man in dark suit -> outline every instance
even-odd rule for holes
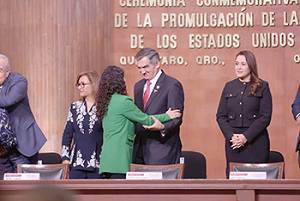
[[[11,169],[7,168],[7,172],[11,171],[16,171],[17,164],[33,163],[37,163],[37,156],[38,152],[43,145],[47,141],[44,135],[38,126],[31,111],[28,98],[27,91],[27,82],[26,78],[21,75],[16,73],[10,72],[10,66],[9,59],[4,55],[0,54],[0,108],[7,110],[9,116],[12,129],[16,136],[17,140],[17,146],[6,153],[2,158],[4,160],[0,160],[6,163],[7,161],[12,165]],[[2,165],[5,166],[8,164]]]
[[[179,81],[165,74],[160,67],[160,58],[158,52],[150,48],[143,48],[135,56],[137,63],[138,70],[143,79],[137,82],[134,87],[134,100],[136,105],[143,111],[148,114],[161,114],[166,112],[169,108],[174,109],[179,109],[183,114],[184,104],[184,94],[182,85]],[[160,125],[158,128],[147,130],[142,127],[142,125],[136,125],[136,136],[134,144],[133,162],[143,164],[171,164],[178,163],[180,158],[182,146],[179,133],[180,133],[180,126],[182,123],[182,116]]]
[[[296,97],[292,105],[292,111],[293,115],[299,126],[300,128],[300,85],[299,85]],[[300,133],[299,133],[296,147],[296,151],[298,151],[298,157],[299,169],[300,167]]]

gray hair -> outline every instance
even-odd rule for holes
[[[0,59],[4,60],[6,64],[5,66],[4,66],[6,71],[10,71],[10,63],[9,58],[5,55],[0,53]]]
[[[158,52],[155,50],[151,48],[145,48],[141,49],[135,56],[135,59],[138,61],[145,57],[149,57],[148,58],[150,62],[150,63],[155,65],[156,64],[160,61],[160,57]]]

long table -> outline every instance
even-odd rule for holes
[[[201,200],[210,201],[300,201],[300,180],[62,180],[56,181],[0,181],[0,195],[3,201],[11,201],[16,200],[21,197],[23,193],[37,186],[46,185],[53,185],[73,191],[75,193],[76,201],[161,201],[197,201]]]

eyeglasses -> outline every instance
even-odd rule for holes
[[[74,86],[79,87],[84,87],[91,84],[92,83],[88,83],[80,82],[81,83],[76,83],[76,85]]]

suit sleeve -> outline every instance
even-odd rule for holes
[[[73,139],[74,131],[73,122],[74,124],[74,119],[71,110],[71,106],[68,113],[68,115],[67,122],[63,133],[62,140],[62,160],[70,160],[71,146],[72,141]]]
[[[164,124],[165,127],[164,132],[165,135],[171,135],[177,132],[173,132],[173,130],[180,128],[179,127],[182,123],[182,119],[184,107],[184,93],[182,85],[178,82],[179,81],[175,82],[169,90],[168,95],[168,108],[175,109],[179,109],[182,114],[182,116],[178,118],[172,119],[172,120],[165,123]]]
[[[216,116],[218,124],[225,138],[225,139],[230,140],[233,134],[233,131],[230,125],[229,126],[228,117],[227,101],[225,96],[226,90],[226,86],[228,85],[225,85],[224,89],[223,89],[219,103],[219,104]]]
[[[130,98],[125,99],[122,109],[123,108],[122,114],[128,119],[134,122],[141,123],[139,124],[146,125],[152,125],[154,122],[151,117],[151,116],[144,113],[136,106]],[[169,121],[170,119],[170,117],[166,114],[160,114],[156,115],[151,115],[154,116],[160,121],[163,122]]]
[[[8,107],[13,105],[19,102],[26,97],[27,93],[27,89],[28,85],[27,81],[25,78],[21,78],[15,82],[10,88],[7,93],[2,93],[0,97],[0,107]]]
[[[260,101],[259,114],[259,118],[256,119],[251,125],[244,133],[245,136],[249,142],[250,142],[265,129],[266,129],[269,124],[270,124],[272,113],[272,99],[270,91],[268,84],[267,83],[265,88],[264,88],[262,93],[262,97]]]
[[[300,113],[300,85],[299,85],[296,97],[292,105],[292,112],[295,119],[298,117],[299,117]]]

